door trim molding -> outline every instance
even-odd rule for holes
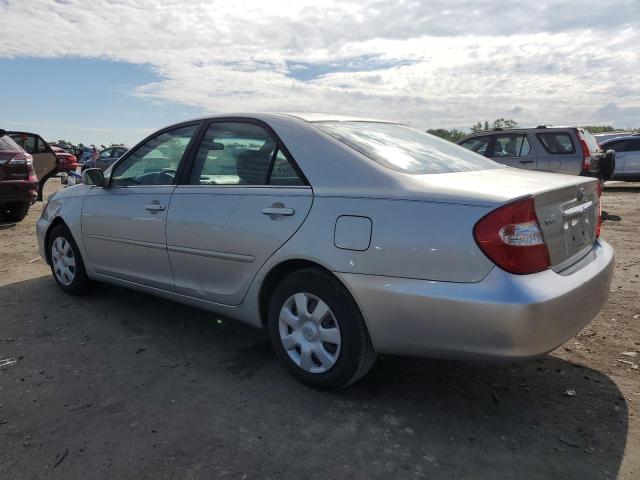
[[[244,263],[252,263],[255,261],[255,257],[250,255],[245,255],[218,251],[197,249],[188,247],[184,247],[172,245],[167,245],[167,250],[170,252],[180,253],[212,258],[227,260]]]
[[[166,244],[152,242],[129,239],[124,238],[107,236],[92,234],[84,234],[83,236],[86,238],[90,238],[112,242],[144,247],[148,248],[164,250],[166,249]]]

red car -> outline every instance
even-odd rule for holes
[[[68,173],[72,171],[76,171],[76,168],[80,166],[77,160],[76,156],[68,152],[62,148],[58,146],[50,145],[50,147],[53,151],[58,159],[58,172],[64,172]]]
[[[26,152],[8,136],[5,130],[0,129],[0,218],[5,221],[16,222],[21,221],[27,214],[30,207],[36,200],[38,192],[38,180],[34,169],[32,156]]]

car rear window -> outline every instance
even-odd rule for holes
[[[575,146],[570,134],[567,132],[548,132],[543,133],[538,133],[537,137],[547,152],[553,154],[570,154],[575,153]]]
[[[15,143],[13,139],[8,135],[5,135],[0,137],[0,150],[15,151],[20,151],[22,150],[19,145]]]
[[[380,164],[387,167],[405,173],[418,174],[444,173],[503,168],[503,166],[453,143],[403,125],[378,122],[350,121],[325,121],[314,123],[318,128],[345,144]]]

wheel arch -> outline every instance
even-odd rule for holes
[[[70,231],[69,227],[61,216],[57,216],[51,223],[48,227],[44,239],[44,247],[46,259],[47,264],[51,264],[51,253],[49,247],[49,242],[51,233],[55,227],[59,225],[63,225]]]
[[[320,270],[331,276],[342,285],[349,293],[353,297],[350,291],[338,277],[326,267],[316,262],[306,259],[298,258],[296,259],[290,259],[283,261],[272,267],[262,280],[258,298],[258,304],[261,323],[264,327],[267,323],[269,304],[272,295],[275,289],[283,279],[292,273],[301,270],[313,268]]]

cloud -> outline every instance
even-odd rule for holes
[[[209,112],[270,110],[289,111],[304,110],[389,118],[423,127],[464,126],[479,120],[513,116],[525,124],[554,123],[631,122],[640,105],[640,30],[640,11],[637,0],[600,2],[586,8],[583,0],[511,2],[482,0],[469,1],[395,2],[376,0],[349,2],[288,1],[276,0],[268,2],[191,0],[29,1],[0,0],[0,57],[80,57],[108,59],[147,65],[160,75],[160,81],[139,86],[133,94],[150,99],[188,104]]]

